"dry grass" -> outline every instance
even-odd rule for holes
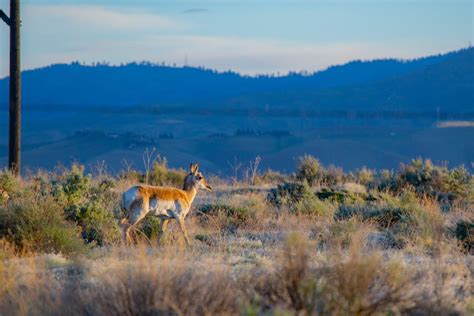
[[[164,245],[158,247],[155,240],[139,242],[136,247],[122,247],[111,237],[101,246],[93,243],[79,251],[69,251],[60,243],[69,241],[60,233],[50,234],[50,227],[57,227],[58,232],[65,230],[75,243],[82,240],[78,232],[81,227],[75,226],[58,214],[61,207],[71,207],[43,187],[51,175],[45,175],[42,179],[21,183],[21,191],[8,186],[8,200],[0,201],[0,215],[15,225],[0,243],[0,315],[196,315],[469,315],[474,313],[474,258],[464,245],[456,239],[454,228],[460,220],[472,222],[473,208],[457,206],[447,213],[434,198],[366,191],[353,183],[336,186],[363,196],[371,194],[378,200],[354,200],[326,201],[315,206],[329,209],[305,213],[291,211],[289,207],[278,207],[267,201],[268,187],[216,185],[214,194],[200,194],[186,224],[193,241],[190,247],[185,247],[177,224],[171,224]],[[129,178],[116,179],[112,191],[97,198],[97,190],[108,177],[90,179],[90,196],[96,200],[102,210],[114,212],[115,195],[131,183]],[[25,212],[28,225],[24,226],[14,211],[16,205]],[[51,214],[47,221],[39,221],[34,216],[39,210]],[[89,201],[70,202],[80,208]],[[59,247],[49,248],[52,236]],[[345,216],[334,216],[334,209]]]
[[[76,291],[81,303],[76,304],[77,314],[102,314],[135,315],[163,314],[194,315],[237,314],[237,295],[233,281],[227,268],[216,266],[210,269],[192,258],[188,258],[188,254],[180,252],[172,254],[158,253],[143,248],[135,251],[126,250],[93,262],[89,262],[85,280]]]
[[[265,241],[256,246],[249,237],[240,245],[238,236],[226,236],[220,244],[208,245],[197,241],[189,248],[181,248],[175,245],[156,248],[143,244],[133,248],[114,247],[109,249],[99,248],[85,256],[66,258],[60,255],[32,255],[24,257],[11,256],[0,263],[0,275],[2,282],[0,293],[0,311],[7,315],[41,315],[60,314],[67,310],[70,315],[215,315],[264,314],[283,313],[307,315],[344,315],[409,314],[417,315],[448,314],[468,315],[472,308],[474,294],[473,281],[474,266],[471,257],[441,248],[435,257],[407,252],[373,250],[367,243],[369,227],[363,226],[352,235],[346,247],[339,243],[331,243],[321,247],[321,238],[311,239],[312,231],[297,233],[286,230],[281,237],[272,236],[279,241]]]

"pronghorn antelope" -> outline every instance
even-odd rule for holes
[[[160,218],[160,231],[158,237],[158,244],[165,231],[169,221],[173,219],[177,221],[182,232],[187,245],[189,245],[189,241],[186,229],[184,224],[184,220],[190,209],[192,203],[197,193],[199,187],[211,191],[213,190],[207,183],[201,172],[199,172],[199,165],[191,162],[189,173],[185,178],[182,190],[170,187],[160,187],[145,185],[137,185],[132,187],[122,194],[122,207],[125,212],[127,217],[121,221],[124,242],[128,242],[130,238],[129,233],[131,228],[148,215],[156,216]]]

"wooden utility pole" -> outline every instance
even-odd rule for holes
[[[20,54],[20,28],[21,24],[20,15],[20,0],[10,0],[10,18],[0,9],[0,17],[10,28],[10,66],[9,115],[9,170],[17,176],[20,176],[20,171],[21,161],[20,157],[21,139],[21,77]]]

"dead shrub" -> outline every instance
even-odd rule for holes
[[[352,315],[368,315],[395,312],[413,301],[413,293],[410,287],[410,278],[408,277],[406,269],[396,262],[384,262],[381,255],[377,253],[365,254],[356,246],[352,246],[349,256],[346,260],[340,258],[335,265],[329,268],[328,273],[328,285],[334,296],[331,305],[331,309],[335,314]]]
[[[306,315],[310,315],[324,310],[324,280],[320,279],[317,271],[310,266],[310,262],[311,258],[307,239],[296,233],[292,233],[288,237],[278,257],[275,269],[270,273],[262,274],[262,271],[256,271],[251,280],[254,293],[248,295],[259,301],[261,311],[270,310],[276,311],[280,309],[291,311],[297,314],[301,313]]]
[[[170,315],[235,315],[238,311],[236,287],[228,272],[220,269],[201,269],[189,264],[185,259],[179,260],[157,259],[139,251],[123,262],[113,260],[106,263],[106,267],[97,271],[92,271],[87,282],[77,290],[80,298],[77,307],[79,314],[100,315],[153,315],[157,314]]]
[[[329,253],[325,260],[316,263],[311,253],[308,241],[299,235],[290,235],[283,248],[275,269],[271,274],[263,275],[259,271],[252,277],[255,283],[255,294],[262,310],[276,310],[281,309],[304,315],[322,314],[339,315],[367,315],[387,313],[395,313],[414,303],[415,292],[411,286],[413,280],[409,271],[401,264],[396,261],[385,262],[380,253],[365,254],[362,250],[361,241],[352,244],[347,255],[339,250]]]

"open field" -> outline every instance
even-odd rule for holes
[[[117,112],[101,110],[93,111],[26,111],[23,118],[23,136],[24,166],[31,169],[44,168],[50,169],[59,164],[67,165],[74,161],[84,164],[88,168],[102,161],[106,162],[110,172],[115,173],[124,168],[124,160],[136,169],[143,169],[142,155],[146,148],[156,148],[161,155],[167,157],[173,167],[185,166],[192,160],[200,161],[202,166],[209,172],[226,176],[232,173],[229,163],[235,160],[246,164],[258,155],[263,158],[261,168],[289,172],[294,171],[295,157],[309,153],[320,158],[323,163],[336,165],[350,171],[365,166],[372,168],[397,168],[401,162],[408,162],[415,157],[428,157],[438,163],[447,161],[453,166],[463,164],[471,170],[474,159],[474,128],[470,126],[452,126],[449,122],[439,121],[430,116],[408,116],[366,117],[351,117],[351,113],[341,113],[331,116],[290,113],[283,115],[260,113],[221,113],[213,114],[212,110],[204,110],[188,114],[155,112],[151,111]],[[7,116],[3,111],[0,134],[0,149],[3,148],[0,162],[6,162]]]
[[[80,166],[33,174],[20,181],[3,172],[0,177],[0,315],[45,315],[58,314],[87,315],[325,315],[469,315],[474,312],[474,179],[465,168],[448,168],[419,160],[403,166],[397,172],[362,170],[345,174],[338,169],[323,166],[307,155],[299,160],[296,174],[258,173],[243,180],[208,177],[208,181],[214,188],[214,192],[200,192],[185,222],[193,243],[187,248],[176,223],[172,224],[161,245],[157,245],[158,221],[148,217],[134,234],[136,244],[129,247],[121,245],[118,223],[123,216],[119,206],[120,193],[134,183],[145,181],[147,175],[133,170],[126,170],[113,177],[100,168],[92,175],[85,174]],[[179,186],[186,172],[158,163],[147,173],[150,184]]]

